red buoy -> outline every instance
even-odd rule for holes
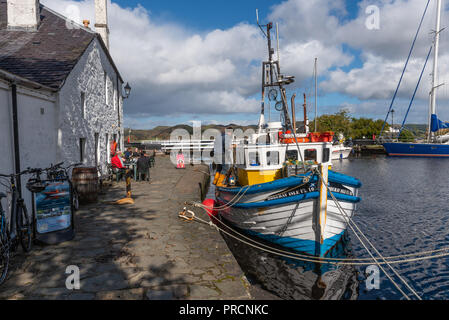
[[[204,205],[207,212],[210,217],[212,216],[216,217],[218,213],[215,209],[214,211],[215,201],[214,199],[206,199],[201,203]]]

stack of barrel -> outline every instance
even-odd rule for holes
[[[98,198],[99,186],[97,168],[93,167],[75,167],[72,172],[72,182],[74,187],[78,193],[80,202],[83,203],[89,203],[96,202]]]

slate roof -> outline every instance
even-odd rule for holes
[[[118,72],[100,36],[93,31],[76,24],[75,27],[70,27],[71,21],[41,5],[40,10],[41,21],[38,30],[33,32],[27,31],[17,31],[7,30],[7,5],[6,0],[0,0],[0,68],[8,72],[18,76],[56,90],[61,88],[66,78],[70,73],[93,39],[98,38],[116,71]]]

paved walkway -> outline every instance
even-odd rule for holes
[[[0,289],[0,299],[253,299],[274,298],[267,293],[248,284],[238,264],[217,231],[199,223],[182,221],[177,216],[185,200],[200,200],[200,183],[204,186],[207,166],[189,166],[184,170],[176,170],[167,157],[156,157],[156,167],[151,170],[152,182],[132,182],[134,205],[114,205],[112,201],[125,197],[125,187],[123,183],[115,184],[100,196],[99,203],[83,206],[75,215],[76,236],[74,240],[52,246],[35,246],[29,255],[24,255],[20,249],[12,258],[10,275]],[[80,268],[80,289],[70,290],[66,288],[66,268],[71,264]]]

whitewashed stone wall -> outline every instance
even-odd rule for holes
[[[105,171],[105,163],[109,161],[110,140],[112,141],[115,135],[118,143],[123,146],[123,141],[119,142],[119,138],[123,140],[123,116],[122,103],[114,107],[114,102],[122,99],[113,96],[119,92],[122,82],[117,90],[117,75],[97,39],[95,39],[91,44],[69,76],[59,94],[59,118],[60,125],[58,143],[58,158],[69,163],[78,162],[80,158],[80,148],[79,144],[80,138],[86,138],[85,153],[85,166],[96,166],[95,159],[95,133],[99,134],[99,157],[98,162]],[[85,111],[83,116],[81,100],[81,92],[85,92]],[[106,94],[109,96],[106,103]]]
[[[21,171],[29,167],[47,167],[51,163],[55,163],[56,157],[56,98],[54,94],[31,90],[25,87],[17,86],[18,121],[19,125],[19,135],[20,157]],[[14,156],[11,89],[9,83],[0,81],[0,144],[1,148],[0,155],[0,173],[9,174],[14,172]],[[25,187],[27,177],[22,178],[22,193],[31,215],[31,195]],[[4,192],[5,190],[2,186],[0,191]]]
[[[116,134],[119,145],[123,146],[123,102],[121,97],[113,97],[121,89],[122,83],[117,84],[117,76],[115,71],[97,39],[95,39],[88,48],[68,77],[59,93],[45,93],[18,86],[18,112],[21,165],[22,170],[28,167],[46,167],[53,163],[63,161],[67,164],[79,162],[80,158],[79,138],[86,138],[84,165],[89,166],[96,166],[95,159],[95,132],[99,135],[98,163],[105,173],[106,168],[105,164],[109,160],[110,142]],[[14,172],[14,157],[11,90],[8,82],[0,80],[0,173],[8,174]],[[22,180],[24,197],[31,215],[31,195],[25,187],[26,179]],[[83,118],[81,100],[81,92],[85,93],[86,108]],[[107,92],[109,96],[107,105],[105,97],[106,89],[104,79],[104,71],[107,75]],[[117,104],[114,108],[114,100]]]

